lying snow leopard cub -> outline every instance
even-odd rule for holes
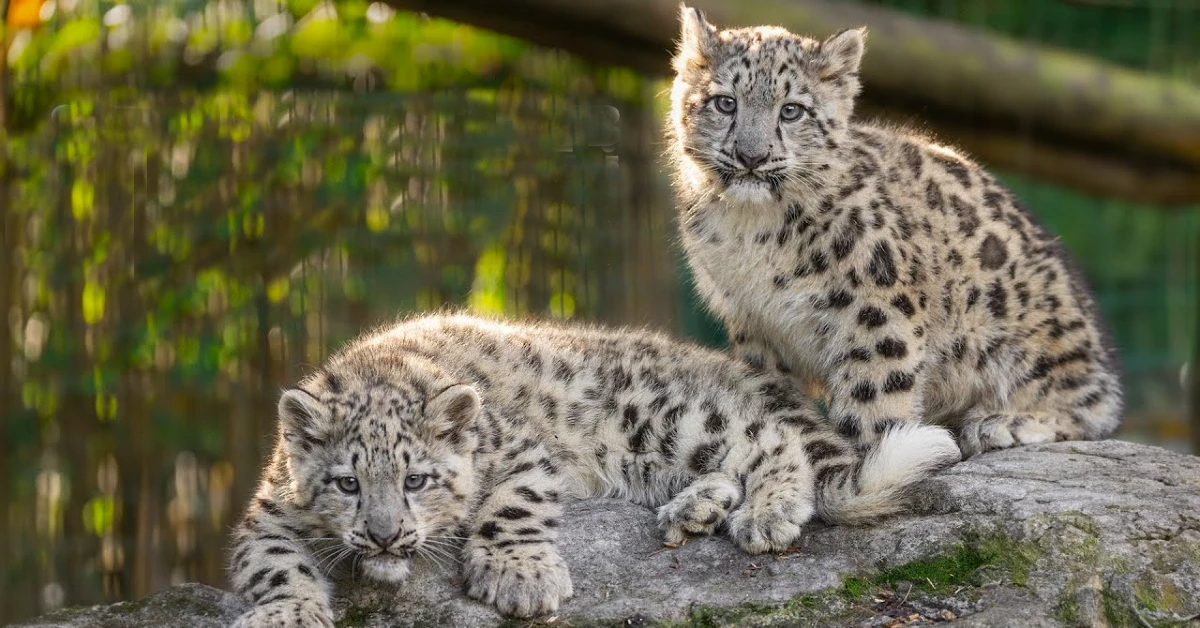
[[[1117,358],[1089,291],[1064,249],[991,175],[956,152],[912,132],[851,121],[865,32],[850,29],[821,42],[774,27],[717,30],[697,11],[684,7],[671,114],[683,243],[701,295],[726,325],[737,355],[752,365],[780,370],[823,385],[832,394],[831,417],[841,435],[870,443],[896,423],[924,420],[955,427],[965,455],[1023,443],[1105,437],[1116,429],[1123,409]]]
[[[939,427],[908,425],[889,431],[865,457],[820,422],[812,404],[780,376],[756,371],[722,354],[651,333],[584,327],[504,324],[465,316],[430,316],[368,334],[343,349],[280,400],[278,445],[234,539],[231,582],[255,606],[237,622],[242,626],[331,625],[329,562],[341,556],[371,579],[399,583],[408,576],[413,556],[444,553],[458,540],[467,594],[512,615],[529,616],[553,611],[572,594],[571,578],[554,542],[564,499],[616,495],[658,509],[658,520],[669,541],[725,529],[736,544],[751,554],[786,549],[813,515],[833,523],[864,523],[901,510],[907,487],[961,457],[951,435]]]

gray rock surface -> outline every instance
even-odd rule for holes
[[[590,500],[573,504],[563,522],[561,544],[574,579],[576,595],[549,625],[636,625],[666,621],[681,625],[764,625],[879,626],[944,623],[960,626],[1200,626],[1200,459],[1123,441],[1037,445],[981,455],[956,466],[920,486],[914,513],[871,528],[810,526],[797,552],[751,558],[722,538],[695,539],[676,549],[662,547],[651,511],[617,500]],[[463,598],[456,577],[429,565],[399,593],[363,585],[336,602],[340,626],[492,626],[503,621],[487,607]],[[218,626],[236,616],[242,604],[235,597],[201,585],[185,585],[137,602],[55,614],[29,624],[39,626]]]

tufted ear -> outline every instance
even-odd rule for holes
[[[823,80],[830,79],[840,75],[857,72],[863,55],[865,51],[866,27],[859,27],[838,32],[827,39],[821,44],[816,59],[817,63],[818,77]]]
[[[300,388],[291,388],[283,393],[278,404],[278,413],[281,426],[289,440],[296,438],[309,443],[324,441],[329,435],[332,425],[332,411],[312,394]]]
[[[674,61],[675,71],[681,73],[691,67],[703,67],[707,65],[715,51],[719,42],[716,28],[707,22],[704,15],[700,10],[680,4],[681,35],[678,51]]]
[[[481,400],[475,389],[469,385],[459,384],[450,387],[441,392],[427,404],[424,417],[428,436],[439,439],[448,439],[456,443],[460,442],[463,434],[474,423],[481,409]]]

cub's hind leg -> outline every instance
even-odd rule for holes
[[[984,405],[970,410],[957,422],[959,443],[964,456],[1026,444],[1070,440],[1088,440],[1108,437],[1119,424],[1121,412],[1119,385],[1106,383],[1103,378],[1067,373],[1051,381],[1047,378],[1026,380],[1006,404]]]
[[[699,477],[658,510],[658,524],[664,531],[667,543],[681,543],[688,535],[711,535],[724,522],[732,508],[740,504],[742,500],[742,489],[736,479],[724,472],[713,472]]]
[[[464,548],[464,573],[468,596],[496,606],[501,613],[522,617],[529,617],[555,611],[561,602],[573,595],[572,583],[567,566],[556,548],[556,528],[562,513],[558,490],[564,483],[561,470],[544,447],[539,446],[524,452],[511,462],[498,463],[508,467],[477,510],[471,532]]]
[[[976,411],[964,418],[958,432],[959,445],[965,458],[983,452],[1013,447],[1019,445],[1058,441],[1053,425],[1055,422],[1049,412],[984,412]]]

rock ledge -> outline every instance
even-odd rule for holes
[[[696,539],[676,549],[663,548],[651,511],[617,500],[588,500],[571,505],[563,522],[561,544],[573,576],[576,593],[550,625],[746,625],[896,626],[941,623],[957,626],[1200,626],[1200,458],[1120,441],[1045,444],[986,454],[959,464],[921,486],[914,513],[872,528],[810,527],[799,551],[785,555],[749,557],[723,539]],[[507,623],[488,608],[464,598],[453,577],[429,565],[399,593],[368,587],[343,592],[336,604],[341,626],[492,626]],[[235,596],[210,587],[189,583],[135,602],[62,611],[28,622],[26,626],[173,626],[196,628],[227,625],[245,607]]]

